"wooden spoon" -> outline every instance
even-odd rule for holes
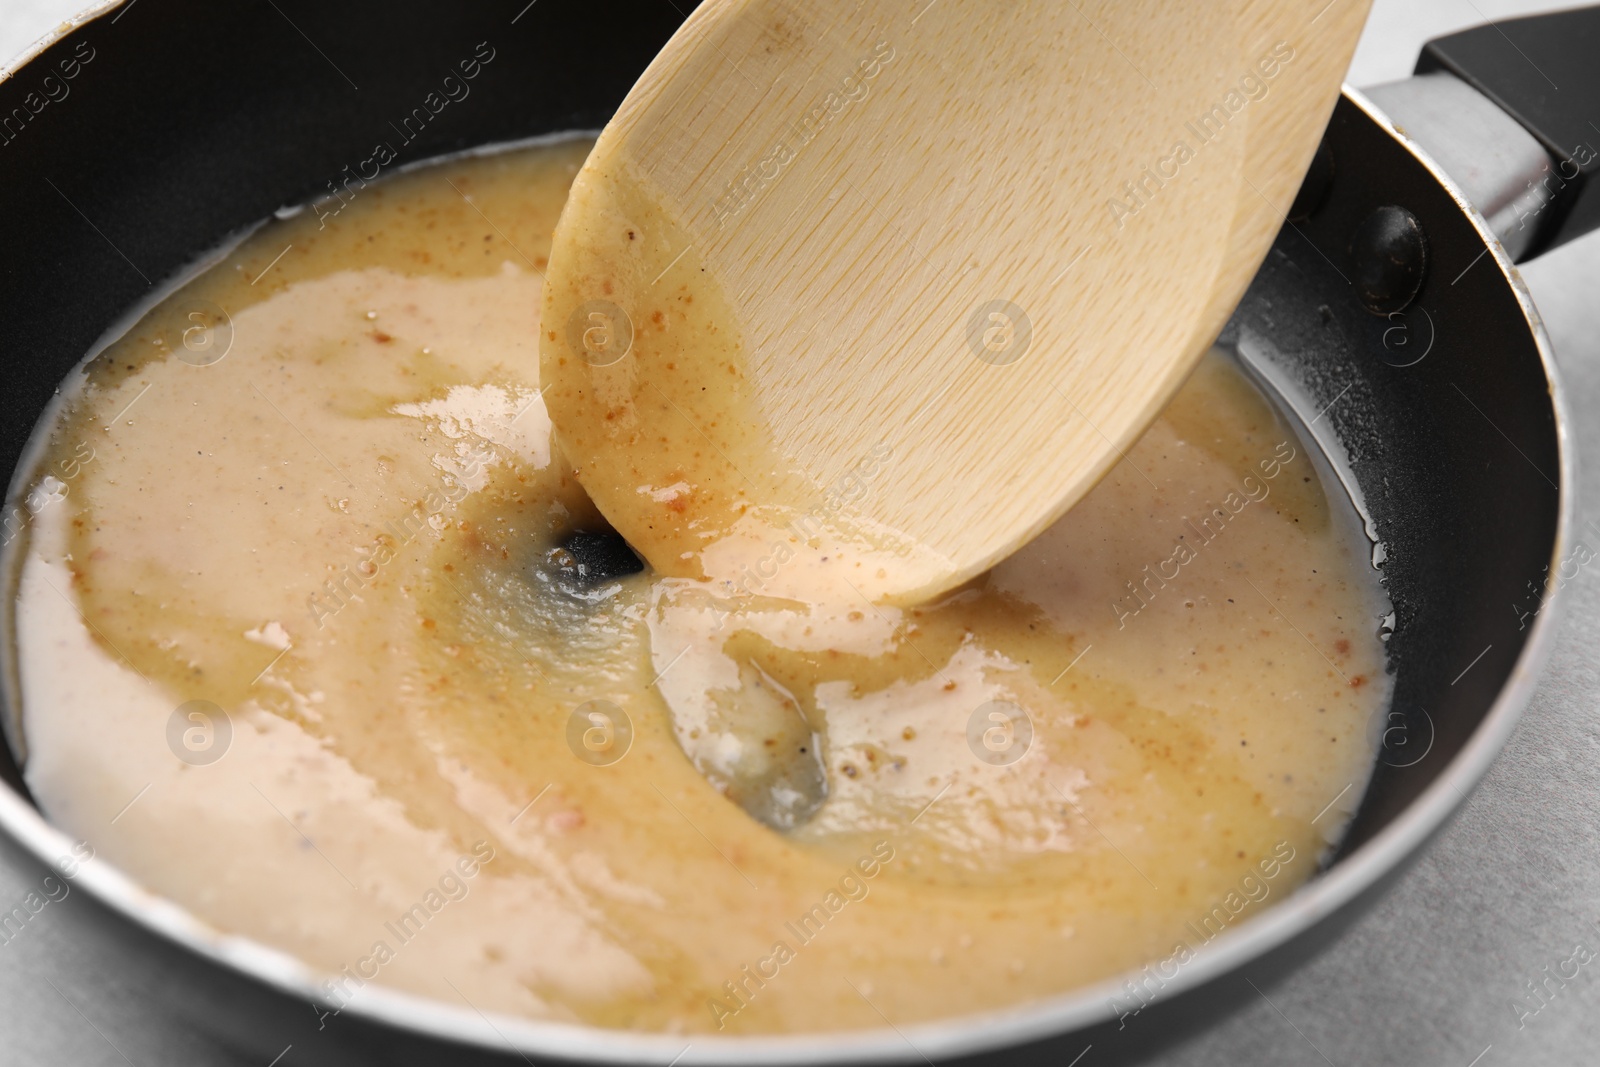
[[[1279,228],[1329,116],[1369,3],[1360,0],[706,0],[638,81],[580,171],[554,237],[541,318],[543,394],[564,452],[600,509],[657,570],[753,594],[909,603],[954,587],[1023,545],[1083,496],[1151,422],[1225,323]]]

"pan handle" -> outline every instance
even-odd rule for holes
[[[1522,191],[1521,228],[1527,230],[1516,258],[1526,259],[1600,227],[1600,60],[1600,5],[1502,21],[1437,38],[1424,46],[1414,71],[1419,77],[1447,73],[1485,97],[1532,135],[1548,156],[1550,165],[1543,177]]]

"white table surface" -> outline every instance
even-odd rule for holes
[[[1533,703],[1507,748],[1454,823],[1390,894],[1319,958],[1263,992],[1266,996],[1156,1060],[1151,1067],[1351,1067],[1382,1064],[1451,1067],[1525,1067],[1600,1064],[1600,966],[1588,966],[1535,1016],[1520,1020],[1513,1003],[1543,968],[1568,958],[1579,945],[1600,953],[1600,656],[1600,581],[1589,567],[1574,581],[1556,648]],[[23,936],[0,948],[0,1065],[243,1067],[243,1062],[150,1010],[131,967],[120,962],[69,899],[40,913]],[[1600,451],[1600,303],[1600,236],[1594,234],[1529,265],[1523,271],[1553,338],[1570,394],[1580,461],[1580,526],[1596,518]],[[1377,0],[1348,79],[1358,86],[1405,77],[1425,39],[1484,21],[1579,4],[1530,0]],[[0,57],[13,57],[83,4],[78,0],[0,0]],[[0,900],[21,899],[45,873],[10,842],[0,842]]]

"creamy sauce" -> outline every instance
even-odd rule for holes
[[[875,519],[862,507],[873,495],[845,490],[869,468],[882,468],[894,455],[887,434],[839,471],[812,472],[785,457],[772,441],[770,413],[758,409],[737,317],[717,282],[688,252],[693,244],[614,154],[600,161],[591,156],[575,184],[558,234],[561,256],[541,306],[543,397],[586,492],[659,574],[713,580],[727,593],[765,593],[808,600],[880,602],[894,594],[936,583],[957,569],[944,554]],[[814,433],[835,432],[822,418],[815,419]]]
[[[935,604],[908,609],[816,596],[796,600],[787,559],[758,555],[739,586],[647,571],[600,582],[578,580],[560,544],[571,531],[605,529],[553,436],[540,390],[537,316],[551,232],[588,144],[576,142],[442,164],[368,187],[322,230],[311,214],[269,225],[141,320],[71,382],[30,481],[34,515],[14,557],[28,783],[52,819],[144,884],[226,932],[260,939],[327,971],[329,1004],[349,1004],[372,981],[490,1010],[613,1027],[740,1034],[879,1027],[1015,1004],[1195,951],[1308,878],[1363,794],[1388,689],[1376,622],[1385,610],[1358,531],[1326,497],[1301,443],[1228,362],[1211,356],[1137,446],[1076,509],[1015,557]],[[894,472],[870,454],[839,487],[848,498]]]

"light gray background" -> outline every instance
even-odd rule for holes
[[[1330,950],[1280,984],[1266,988],[1263,999],[1159,1059],[1160,1067],[1349,1067],[1378,1064],[1454,1067],[1600,1064],[1600,958],[1588,966],[1536,1015],[1519,1021],[1512,1002],[1543,969],[1569,957],[1578,945],[1600,952],[1600,737],[1595,647],[1600,643],[1600,580],[1590,566],[1570,585],[1566,619],[1537,696],[1507,749],[1451,827],[1399,885]],[[105,950],[70,898],[45,909],[12,944],[0,945],[0,1065],[244,1065],[152,1011],[134,971]],[[1597,233],[1526,266],[1525,276],[1551,333],[1568,387],[1580,460],[1580,541],[1600,548],[1594,458],[1600,450],[1600,239]],[[1359,86],[1405,77],[1425,39],[1484,21],[1576,4],[1506,0],[1377,0],[1348,78]],[[0,56],[13,57],[82,5],[76,0],[0,0]],[[20,900],[46,872],[8,843],[0,843],[0,901]]]

